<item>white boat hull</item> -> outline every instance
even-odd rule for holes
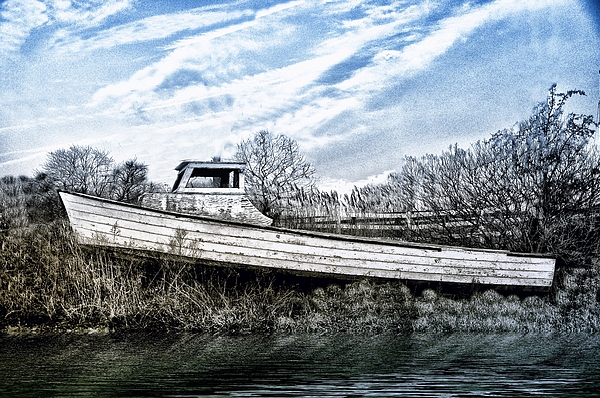
[[[443,246],[415,244],[291,230],[247,224],[150,209],[85,195],[61,192],[60,195],[79,243],[89,245],[133,249],[177,255],[212,263],[273,268],[290,271],[337,275],[359,276],[408,280],[513,286],[550,287],[553,279],[556,259],[547,256],[519,255],[503,251],[470,249]]]

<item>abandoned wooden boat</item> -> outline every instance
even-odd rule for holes
[[[139,206],[77,193],[59,192],[72,227],[80,244],[156,252],[185,257],[212,264],[261,267],[267,267],[294,272],[386,278],[405,280],[545,288],[552,285],[556,260],[550,256],[517,254],[504,251],[472,249],[361,238],[344,235],[292,230],[269,226],[270,220],[255,209],[244,195],[243,184],[244,165],[236,163],[190,162],[178,166],[179,173],[172,192],[147,195]]]

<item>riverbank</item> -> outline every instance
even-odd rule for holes
[[[552,290],[542,293],[511,294],[490,290],[447,293],[437,288],[416,288],[397,281],[369,280],[339,281],[320,278],[300,278],[274,272],[208,267],[168,258],[145,258],[137,256],[118,256],[102,250],[85,250],[77,245],[66,222],[56,221],[51,223],[12,229],[3,233],[0,255],[0,329],[5,333],[65,332],[70,333],[107,333],[144,330],[173,330],[226,335],[255,334],[329,333],[346,332],[367,334],[429,332],[441,333],[464,332],[595,332],[600,330],[600,277],[598,260],[588,267],[559,269]]]

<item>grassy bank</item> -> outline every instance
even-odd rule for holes
[[[77,245],[66,221],[56,221],[51,223],[15,228],[2,232],[0,252],[0,329],[5,330],[55,329],[124,330],[191,330],[217,334],[329,332],[383,333],[483,331],[488,332],[513,331],[517,332],[594,331],[600,330],[600,266],[597,261],[589,268],[559,269],[554,287],[549,293],[519,296],[488,290],[453,295],[436,289],[409,287],[397,281],[360,280],[343,282],[312,278],[301,278],[264,271],[251,271],[211,267],[164,258],[145,258],[137,256],[118,256],[102,250],[86,250]]]

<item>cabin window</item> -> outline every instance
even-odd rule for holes
[[[186,188],[221,188],[221,177],[191,177],[188,181]]]
[[[175,169],[179,171],[177,178],[171,192],[195,192],[196,190],[209,189],[232,189],[233,193],[243,190],[243,164],[237,163],[226,164],[203,162],[184,162]]]
[[[186,183],[185,188],[239,188],[240,179],[239,176],[239,170],[206,169],[194,169],[191,174],[190,177]]]

